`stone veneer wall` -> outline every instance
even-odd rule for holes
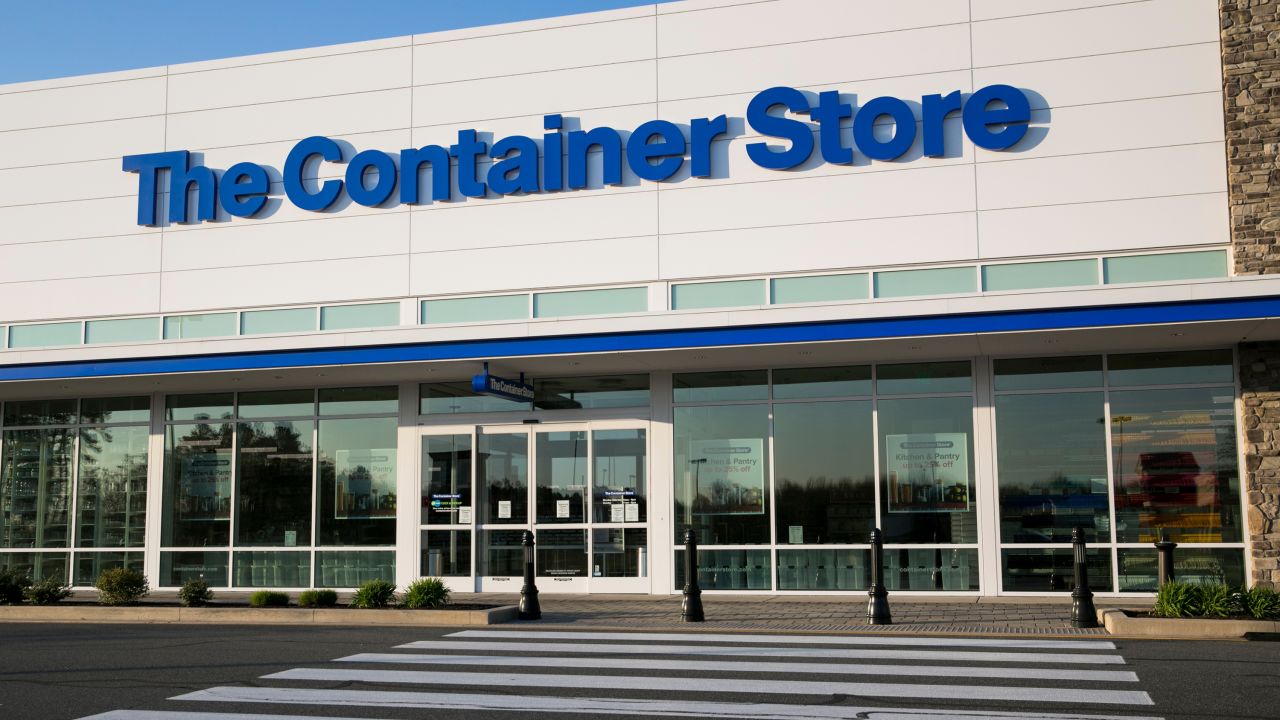
[[[1236,275],[1280,273],[1280,0],[1220,0],[1220,17],[1231,233]],[[1243,481],[1248,503],[1248,537],[1253,557],[1252,582],[1280,588],[1280,342],[1241,344],[1239,353],[1245,464]]]

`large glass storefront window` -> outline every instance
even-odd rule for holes
[[[12,401],[4,404],[0,473],[0,567],[10,567],[39,579],[54,577],[77,584],[92,584],[101,570],[118,566],[141,567],[146,521],[149,401],[146,397]]]
[[[767,404],[739,404],[726,406],[676,407],[675,412],[675,463],[674,482],[676,543],[681,542],[685,530],[692,528],[697,532],[700,542],[707,545],[770,544],[768,465],[769,414]]]
[[[997,471],[1000,496],[1002,587],[1005,591],[1070,591],[1070,530],[1082,526],[1090,543],[1090,577],[1094,590],[1154,591],[1156,551],[1150,545],[1164,534],[1182,545],[1176,555],[1180,580],[1244,583],[1241,504],[1237,454],[1232,353],[1228,350],[994,360]]]
[[[200,576],[213,585],[240,587],[351,587],[375,576],[393,580],[397,495],[396,475],[398,394],[395,387],[307,389],[169,396],[166,400],[164,497],[161,527],[161,572],[157,585],[172,586]]]
[[[874,458],[871,400],[778,404],[774,406],[774,471],[777,508],[775,530],[778,544],[865,544],[874,523]]]

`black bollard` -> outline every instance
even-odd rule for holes
[[[520,595],[518,610],[518,620],[537,620],[541,618],[540,605],[534,575],[535,570],[534,537],[532,531],[524,531],[523,536],[524,558],[524,580]]]
[[[687,529],[685,535],[685,576],[686,582],[683,589],[682,614],[682,622],[704,622],[705,618],[701,597],[701,591],[698,580],[697,543],[695,530]]]
[[[884,586],[882,574],[883,564],[883,545],[882,534],[880,528],[875,528],[870,532],[871,554],[871,565],[870,586],[868,591],[869,599],[867,609],[867,617],[870,625],[892,625],[891,613],[887,597],[888,593]]]
[[[1072,531],[1075,588],[1072,593],[1073,602],[1071,616],[1072,626],[1078,628],[1098,628],[1097,614],[1093,600],[1093,594],[1089,586],[1086,546],[1083,527],[1076,526]]]
[[[1174,550],[1178,544],[1171,541],[1167,535],[1162,534],[1159,541],[1153,544],[1158,552],[1158,565],[1157,569],[1158,587],[1163,587],[1166,583],[1174,581]]]

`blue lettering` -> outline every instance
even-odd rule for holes
[[[312,159],[318,157],[329,162],[342,162],[342,152],[337,143],[327,137],[319,136],[312,136],[298,142],[292,149],[286,158],[283,174],[283,182],[286,195],[293,204],[301,209],[313,211],[323,211],[335,203],[342,191],[343,183],[339,180],[325,180],[314,193],[308,191],[303,176]]]
[[[531,138],[523,136],[510,136],[494,143],[489,155],[496,161],[487,174],[487,179],[490,189],[500,195],[512,194],[518,192],[533,193],[539,191],[538,168],[538,150],[536,142]]]
[[[432,186],[431,197],[433,201],[448,200],[451,196],[451,164],[449,152],[443,147],[436,145],[429,145],[418,149],[405,149],[401,153],[400,202],[404,204],[416,204],[420,202],[420,192],[419,187],[421,170],[424,165],[430,165]]]
[[[751,143],[746,146],[748,157],[756,164],[767,169],[789,169],[806,162],[812,153],[814,143],[812,133],[808,124],[804,122],[770,114],[770,110],[780,105],[793,113],[809,113],[810,107],[803,93],[791,87],[774,87],[758,93],[748,104],[746,121],[753,129],[763,135],[791,140],[791,146],[785,150],[772,148],[764,142]]]
[[[394,160],[384,152],[373,150],[365,150],[355,155],[351,160],[345,174],[347,192],[355,203],[368,207],[375,207],[386,201],[394,193],[397,172]],[[372,168],[377,174],[373,188],[366,186],[367,174]]]
[[[486,184],[477,178],[477,158],[486,153],[487,143],[478,140],[476,131],[472,129],[458,131],[458,143],[450,147],[450,154],[457,159],[458,171],[458,187],[462,195],[469,197],[484,197],[486,193]]]
[[[602,183],[606,185],[618,185],[622,183],[623,144],[620,135],[615,129],[607,127],[598,127],[588,132],[576,131],[568,133],[568,188],[573,189],[587,188],[588,182],[588,154],[591,147],[598,146],[602,149],[603,163]]]
[[[232,166],[224,173],[218,188],[218,199],[220,204],[227,213],[236,217],[252,217],[262,210],[266,203],[270,184],[269,176],[264,168],[251,162],[243,162]]]
[[[916,130],[915,118],[910,107],[902,100],[891,97],[879,97],[871,100],[861,107],[854,118],[853,131],[855,145],[867,156],[876,160],[893,160],[904,154],[911,146],[914,141]],[[893,135],[889,140],[882,141],[875,137],[873,130],[876,119],[886,115],[892,117],[895,124]]]
[[[678,172],[684,160],[683,156],[686,150],[686,141],[684,135],[676,125],[670,122],[661,120],[654,120],[641,124],[629,137],[626,150],[627,160],[633,172],[642,179],[653,181],[666,180]],[[651,163],[650,159],[657,159],[658,163]],[[656,138],[658,142],[651,142]]]
[[[1009,85],[996,84],[979,89],[968,98],[962,113],[962,120],[966,134],[979,147],[992,150],[1002,150],[1012,147],[1025,135],[1030,117],[1030,103],[1025,93]],[[989,105],[994,102],[1004,103],[1004,108],[989,109]],[[1005,127],[994,131],[990,128],[1000,125]]]

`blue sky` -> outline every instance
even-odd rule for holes
[[[10,0],[0,12],[0,84],[153,66],[411,34],[650,4],[656,0],[77,0],[75,0]]]

